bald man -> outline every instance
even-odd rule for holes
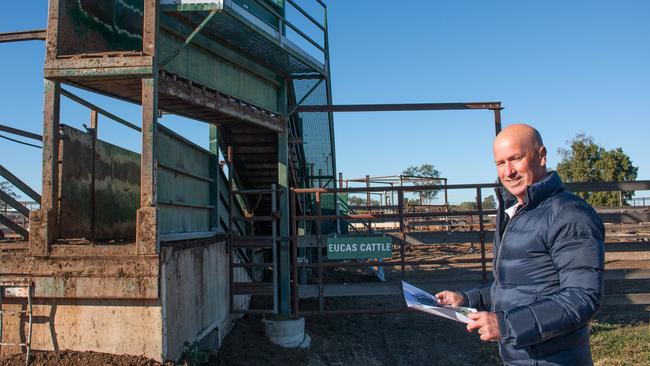
[[[469,316],[473,321],[467,325],[468,332],[477,331],[482,341],[498,341],[500,355],[506,365],[592,365],[588,323],[599,307],[603,290],[604,250],[604,227],[596,213],[584,200],[564,190],[560,177],[554,172],[546,173],[546,151],[539,132],[526,124],[513,124],[500,132],[493,143],[493,153],[501,187],[496,190],[499,204],[493,249],[493,273],[495,280],[491,285],[462,292],[443,291],[435,295],[443,304],[454,306],[467,306],[476,308],[480,311]]]

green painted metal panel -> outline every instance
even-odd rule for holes
[[[158,134],[157,147],[157,156],[159,163],[157,181],[157,201],[160,207],[159,226],[159,233],[199,232],[210,231],[211,227],[210,220],[211,211],[210,188],[211,182],[205,179],[212,179],[210,165],[213,161],[208,151],[188,141],[166,128],[161,127]]]
[[[63,55],[115,51],[137,51],[142,50],[143,16],[144,10],[144,0],[60,0],[58,53]]]
[[[390,258],[392,255],[392,237],[366,236],[339,236],[337,237],[331,237],[327,239],[327,257],[332,260],[351,259],[361,259]]]
[[[85,238],[93,236],[93,228],[95,239],[102,240],[135,238],[136,211],[139,207],[140,197],[140,155],[100,140],[97,141],[95,154],[92,150],[92,135],[67,126],[62,126],[63,134],[61,142],[60,199],[59,238]],[[94,200],[94,210],[93,205],[92,177],[93,170],[93,156],[95,157]],[[94,214],[94,228],[92,218]]]
[[[277,108],[279,89],[268,79],[275,80],[275,75],[259,67],[249,60],[234,56],[232,52],[225,52],[223,47],[214,42],[208,41],[205,37],[197,36],[195,40],[171,61],[162,67],[163,69],[225,94],[274,112],[278,112]],[[169,20],[163,22],[166,26],[160,33],[158,45],[162,59],[173,53],[183,44],[184,40],[177,32],[185,36],[189,35],[191,29],[174,24],[175,30],[168,26]]]
[[[194,232],[205,232],[209,225],[209,210],[186,207],[182,207],[160,206],[158,219],[160,234],[171,233],[178,233],[185,232],[189,233]]]
[[[210,170],[209,169],[210,155],[208,151],[188,141],[182,140],[178,137],[174,136],[162,129],[159,129],[157,144],[157,160],[162,164],[184,170],[196,175],[205,177],[209,177]]]

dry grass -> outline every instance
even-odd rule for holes
[[[594,362],[596,366],[650,365],[650,325],[646,323],[641,323],[629,325],[605,323],[593,323],[592,328],[591,345]]]

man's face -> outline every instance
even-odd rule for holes
[[[526,195],[526,188],[542,178],[546,175],[546,149],[542,146],[536,146],[520,141],[515,138],[505,137],[496,140],[493,147],[493,151],[499,179],[506,189],[511,193],[518,198],[519,202],[523,202]]]

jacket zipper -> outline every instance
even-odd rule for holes
[[[509,226],[523,209],[526,208],[527,204],[524,204],[515,211],[512,217],[510,217],[501,237],[499,246],[495,255],[494,265],[495,277],[494,284],[497,285],[499,278],[498,273],[499,275],[499,268],[498,263],[499,255],[505,239]],[[505,216],[508,214],[504,212]]]

